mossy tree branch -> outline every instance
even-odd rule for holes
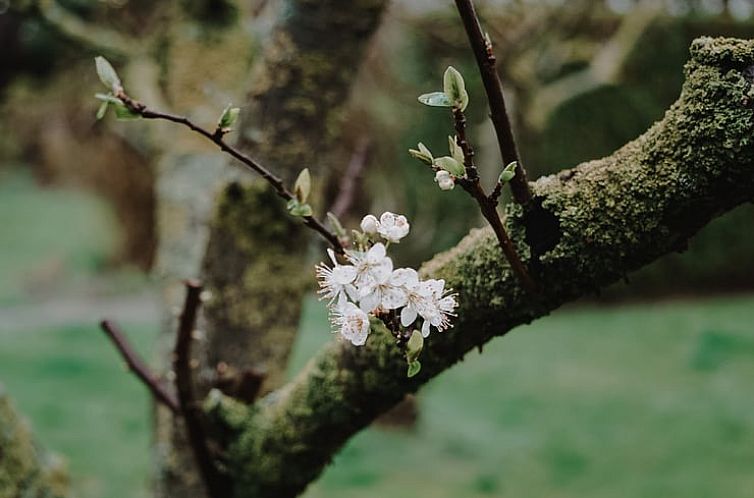
[[[421,374],[408,380],[405,376],[405,359],[387,330],[373,330],[366,347],[358,348],[335,341],[317,355],[293,382],[249,408],[222,396],[211,397],[208,408],[215,421],[227,427],[227,453],[236,484],[236,498],[294,497],[319,475],[338,449],[351,437],[400,400],[492,338],[546,314],[563,304],[607,285],[663,255],[682,248],[690,237],[711,219],[754,197],[754,170],[753,111],[741,102],[752,86],[744,70],[754,64],[754,41],[702,38],[693,43],[682,94],[660,122],[610,156],[539,180],[532,185],[533,201],[526,215],[520,206],[510,205],[506,225],[518,247],[529,246],[527,257],[543,290],[539,300],[531,300],[511,271],[489,230],[475,230],[455,248],[434,258],[423,267],[424,275],[445,279],[459,294],[459,316],[455,329],[429,337],[423,353]]]
[[[33,440],[30,428],[18,414],[1,384],[0,386],[0,498],[15,498],[19,497],[38,498],[63,498],[69,496],[67,477],[61,462],[40,449]]]

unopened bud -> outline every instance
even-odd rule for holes
[[[455,187],[454,179],[450,173],[444,170],[440,170],[436,172],[435,181],[442,190],[451,190]]]
[[[361,230],[365,233],[372,235],[376,234],[379,228],[379,222],[374,215],[369,214],[364,217],[361,222],[360,225]]]

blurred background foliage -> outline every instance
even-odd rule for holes
[[[155,169],[159,156],[209,150],[188,138],[169,139],[155,124],[95,121],[97,83],[91,57],[102,52],[122,68],[135,96],[211,124],[228,100],[241,101],[269,1],[234,2],[230,0],[151,2],[144,0],[0,1],[0,306],[11,319],[0,322],[0,375],[39,428],[45,442],[68,453],[83,496],[144,496],[148,470],[147,400],[121,371],[91,326],[110,296],[141,295],[121,309],[146,352],[158,320],[147,281],[154,264],[157,232]],[[370,430],[351,443],[310,496],[418,496],[476,496],[598,496],[749,496],[754,426],[744,380],[752,368],[733,361],[754,351],[746,335],[751,298],[733,299],[609,312],[589,308],[572,311],[538,325],[446,376],[427,391],[418,433],[385,437]],[[648,128],[678,96],[691,40],[700,35],[754,37],[751,2],[745,0],[601,1],[489,1],[478,3],[495,44],[525,164],[532,179],[608,154]],[[449,2],[407,0],[394,2],[359,73],[333,169],[342,172],[360,142],[369,139],[369,154],[346,222],[354,226],[364,213],[405,212],[415,229],[396,251],[401,264],[415,265],[454,244],[481,220],[466,195],[438,190],[429,172],[405,153],[421,141],[443,156],[452,124],[447,113],[419,106],[415,96],[440,88],[442,72],[449,63],[463,71],[470,92],[469,123],[483,175],[490,183],[501,167],[485,108],[484,96],[465,38]],[[754,238],[746,236],[754,220],[754,206],[743,206],[705,227],[682,254],[669,255],[607,291],[601,299],[616,300],[751,290],[754,285]],[[309,303],[294,364],[300,364],[328,330],[320,309]],[[94,299],[60,329],[44,317],[62,296],[81,295]],[[88,414],[85,425],[106,439],[88,439],[70,432],[82,405]],[[127,464],[107,463],[92,452],[98,442]],[[337,197],[337,176],[326,185],[322,211]],[[648,368],[646,349],[669,353]],[[148,39],[148,48],[124,46],[122,41]],[[628,468],[650,476],[634,486]],[[621,486],[610,481],[622,467]],[[558,336],[563,328],[577,335]],[[574,373],[573,361],[585,369]]]

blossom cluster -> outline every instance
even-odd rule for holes
[[[332,250],[328,250],[333,266],[322,263],[316,269],[322,298],[328,300],[332,322],[343,338],[358,346],[365,344],[370,330],[370,317],[380,317],[393,312],[399,317],[401,326],[420,329],[423,337],[428,337],[432,326],[439,331],[449,328],[457,303],[454,294],[449,294],[442,279],[421,280],[415,270],[410,268],[394,268],[393,261],[387,254],[387,248],[391,242],[396,243],[408,234],[410,227],[404,216],[386,212],[378,219],[372,215],[365,216],[361,223],[364,243],[354,250],[346,250],[346,264],[339,264]]]

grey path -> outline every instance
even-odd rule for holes
[[[111,318],[123,323],[157,323],[160,317],[159,298],[155,292],[143,292],[138,294],[102,297],[90,296],[63,296],[42,301],[5,307],[0,307],[0,332],[45,328],[75,324],[96,323],[103,318]]]

